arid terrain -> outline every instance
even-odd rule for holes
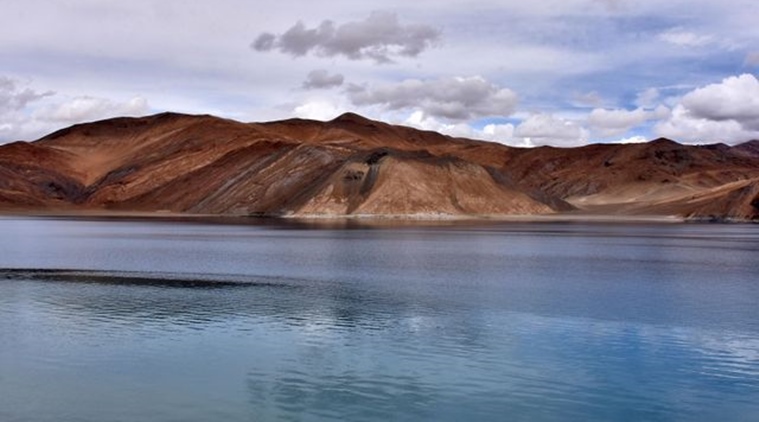
[[[562,215],[661,216],[724,220],[759,220],[759,140],[735,146],[720,145],[688,146],[664,139],[640,144],[595,144],[577,148],[516,148],[494,143],[455,138],[371,120],[348,113],[328,122],[294,119],[268,123],[244,123],[213,117],[166,113],[140,118],[119,118],[69,127],[32,142],[16,142],[0,146],[0,210],[7,212],[148,212],[256,216],[391,216],[425,218],[467,216]]]

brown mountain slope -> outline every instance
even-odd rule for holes
[[[692,207],[693,197],[706,197],[730,187],[735,182],[749,181],[759,176],[759,157],[745,153],[744,146],[729,147],[725,145],[687,146],[665,139],[659,139],[648,143],[624,145],[615,144],[587,146],[573,149],[541,148],[521,151],[503,165],[502,171],[514,180],[519,180],[521,185],[564,199],[585,212],[625,214],[660,214],[698,217],[715,215],[729,216],[736,204],[716,206],[723,210],[714,214],[704,208]],[[738,218],[754,218],[759,210],[748,207]],[[671,205],[665,207],[659,206],[666,202]]]
[[[84,187],[81,182],[82,174],[73,164],[76,157],[69,153],[40,145],[20,142],[0,146],[0,207],[9,208],[66,208],[70,206],[70,199],[78,196]]]
[[[246,215],[425,214],[525,214],[553,212],[555,208],[498,179],[485,166],[449,155],[447,151],[468,146],[466,141],[452,139],[433,132],[422,132],[372,121],[349,114],[328,123],[296,120],[264,124],[245,124],[207,116],[188,116],[167,113],[143,118],[122,118],[75,126],[52,134],[24,147],[67,157],[52,168],[61,170],[61,175],[45,173],[43,167],[36,168],[37,179],[66,180],[75,186],[59,199],[60,204],[30,200],[34,198],[50,199],[44,192],[15,186],[29,178],[22,172],[10,173],[4,203],[14,206],[127,210]],[[8,153],[6,161],[10,163],[28,162],[32,157]],[[25,202],[15,199],[18,192],[28,192]],[[0,156],[5,156],[11,149],[0,146]],[[550,203],[569,208],[563,201],[555,199]]]
[[[349,113],[327,123],[297,119],[250,125],[214,117],[165,113],[141,118],[120,118],[73,126],[31,143],[21,142],[0,146],[0,209],[69,210],[170,211],[188,213],[237,215],[416,215],[420,216],[538,214],[564,212],[678,215],[688,217],[755,219],[759,214],[758,182],[759,178],[759,155],[755,141],[734,147],[722,145],[685,146],[663,139],[644,144],[620,145],[593,145],[572,149],[549,148],[519,149],[492,143],[452,138],[436,133],[374,121]]]

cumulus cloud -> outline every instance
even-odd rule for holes
[[[759,81],[756,77],[750,74],[743,75],[726,78],[720,84],[712,84],[695,90],[685,95],[682,100],[682,105],[695,117],[718,121],[735,120],[759,131]]]
[[[714,36],[698,34],[684,29],[680,27],[673,28],[659,34],[658,37],[661,40],[679,47],[699,47],[707,45],[715,41]]]
[[[650,141],[646,137],[638,135],[634,135],[636,136],[633,136],[616,140],[615,143],[623,144],[644,143]]]
[[[688,143],[705,143],[724,142],[730,144],[735,144],[755,138],[759,138],[759,132],[746,130],[736,120],[721,121],[717,121],[700,118],[694,118],[686,108],[681,105],[677,105],[672,111],[672,117],[666,121],[662,122],[655,127],[655,131],[657,135]]]
[[[421,24],[412,24],[404,25],[400,23],[396,14],[384,12],[372,12],[366,20],[350,22],[338,25],[329,20],[325,20],[318,27],[310,28],[300,21],[280,35],[265,32],[260,34],[251,46],[255,51],[263,52],[275,50],[297,57],[312,53],[324,57],[344,56],[352,60],[370,59],[378,63],[391,63],[393,57],[415,57],[435,44],[440,39],[440,31],[433,27]]]
[[[539,113],[531,115],[517,126],[514,131],[514,136],[518,138],[522,138],[525,144],[532,146],[548,145],[559,146],[575,146],[587,144],[589,136],[588,131],[576,122],[566,119],[548,114]]]
[[[303,89],[326,89],[341,86],[344,82],[344,76],[340,74],[329,74],[328,70],[321,69],[310,71],[303,85]]]
[[[402,122],[402,124],[424,130],[430,130],[451,136],[465,138],[498,142],[513,146],[518,141],[513,137],[514,127],[512,124],[489,124],[480,129],[463,122],[453,123],[441,121],[431,116],[427,116],[421,111],[415,111]]]
[[[450,123],[441,121],[431,116],[427,116],[421,111],[414,111],[402,124],[420,129],[433,131],[456,137],[471,138],[478,138],[476,130],[466,123]]]
[[[313,99],[297,106],[293,110],[293,114],[297,117],[305,119],[311,119],[325,121],[333,119],[348,111],[339,105],[327,100],[319,99]]]
[[[146,114],[149,110],[147,102],[144,98],[139,97],[123,102],[114,101],[102,98],[82,96],[72,98],[68,100],[58,100],[58,95],[51,91],[39,92],[16,80],[0,75],[0,143],[21,139],[26,140],[32,140],[66,125],[99,119],[118,116],[129,116]]]
[[[478,76],[473,77],[450,77],[433,80],[410,79],[397,83],[371,87],[352,85],[347,91],[350,101],[356,106],[367,106],[378,105],[390,110],[400,110],[404,109],[421,110],[425,115],[458,121],[491,116],[507,116],[513,113],[518,101],[517,95],[509,89],[500,87]]]
[[[610,137],[626,133],[631,129],[640,125],[650,120],[659,120],[667,118],[670,114],[670,110],[662,105],[652,110],[647,110],[643,108],[638,108],[634,110],[614,109],[595,109],[588,115],[587,123],[594,132],[602,137]]]
[[[487,124],[482,130],[482,139],[490,140],[513,145],[515,144],[514,137],[515,128],[513,124],[507,124]]]
[[[414,111],[402,124],[426,130],[432,130],[451,136],[490,141],[518,147],[534,147],[547,145],[565,147],[582,145],[588,142],[589,132],[575,121],[547,114],[532,114],[516,126],[510,123],[492,123],[480,128],[472,126],[464,122],[456,122],[452,123],[439,120],[433,116],[426,115],[421,111]]]
[[[55,95],[53,91],[39,92],[31,88],[26,84],[18,80],[4,76],[0,76],[0,143],[18,139],[23,139],[33,132],[33,127],[37,126],[31,121],[28,110],[47,97]]]
[[[759,139],[759,80],[751,73],[727,78],[721,82],[696,89],[686,94],[674,108],[671,117],[654,128],[660,136],[665,136],[688,142],[711,142],[720,141],[728,143],[737,143],[753,139]]]
[[[29,104],[40,100],[46,97],[56,94],[50,91],[40,93],[28,87],[24,87],[20,81],[4,76],[0,76],[0,118],[4,114],[13,112],[17,112],[26,108]]]

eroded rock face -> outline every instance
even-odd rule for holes
[[[312,216],[363,215],[522,215],[573,212],[617,214],[652,214],[745,219],[758,218],[759,155],[754,142],[732,147],[720,144],[708,146],[685,146],[663,139],[641,145],[593,145],[571,149],[550,148],[518,149],[492,143],[447,137],[440,134],[374,121],[349,113],[328,123],[297,119],[261,124],[248,124],[207,116],[194,116],[166,113],[142,118],[121,118],[73,126],[31,143],[21,142],[0,146],[0,209],[33,210],[86,210],[155,211],[231,215]]]

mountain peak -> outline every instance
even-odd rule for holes
[[[369,119],[354,113],[344,113],[330,122],[298,119],[264,124],[246,124],[214,117],[166,113],[138,118],[119,118],[77,125],[30,144],[19,143],[0,146],[0,209],[75,210],[170,211],[201,214],[294,216],[325,215],[489,215],[552,213],[578,208],[581,212],[724,217],[759,220],[759,209],[754,204],[759,182],[759,145],[754,141],[735,147],[682,145],[664,137],[644,144],[605,147],[512,149],[497,144],[458,139]]]
[[[753,140],[739,144],[732,147],[731,150],[740,154],[747,155],[755,156],[759,157],[759,140]]]
[[[141,131],[151,126],[184,120],[189,120],[207,118],[212,117],[208,115],[194,115],[171,112],[164,112],[148,116],[134,117],[116,117],[90,122],[79,123],[44,136],[40,141],[52,140],[70,135],[76,133],[80,133],[86,136],[101,134],[110,135],[120,132],[137,131]]]
[[[759,139],[755,140],[751,140],[737,145],[734,147],[748,147],[755,148],[759,147]]]
[[[358,114],[351,112],[346,112],[337,117],[330,122],[335,123],[343,123],[364,124],[375,123],[374,121]]]
[[[662,137],[650,141],[650,144],[657,145],[680,145],[679,143],[670,139]]]

